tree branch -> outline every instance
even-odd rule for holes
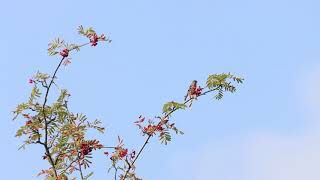
[[[79,170],[81,177],[81,179],[84,180],[82,169],[80,161],[80,157],[78,153],[78,157],[77,155],[78,159]]]
[[[48,146],[48,127],[52,120],[48,121],[47,118],[46,114],[45,109],[48,99],[48,97],[50,90],[51,87],[54,82],[54,80],[56,77],[56,75],[63,62],[66,57],[63,57],[60,61],[54,72],[48,85],[42,86],[46,88],[46,93],[44,99],[44,101],[42,107],[42,111],[44,122],[45,128],[44,126],[45,134],[45,139],[43,143],[41,143],[44,147],[50,163],[54,172],[55,177],[59,177],[58,176],[57,170],[55,166],[55,162],[53,160],[50,150],[51,147]],[[81,45],[75,47],[71,49],[69,49],[69,52],[76,49],[87,45],[91,43],[89,42],[88,42]]]
[[[132,168],[134,164],[137,160],[142,152],[145,148],[149,141],[152,136],[152,134],[148,134],[148,136],[145,141],[141,148],[140,149],[136,157],[135,158],[129,166],[124,176],[123,180],[125,180],[127,178],[128,174]],[[169,116],[177,110],[178,110],[177,108],[173,108],[173,109],[164,116],[163,116],[158,124],[159,126],[162,122],[162,121],[169,117]],[[206,94],[219,89],[219,87],[212,89],[210,89],[200,94],[198,97],[205,95],[206,95]],[[184,101],[184,103],[182,104],[186,105],[186,104],[196,98],[189,98],[188,100]]]

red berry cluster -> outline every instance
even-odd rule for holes
[[[25,124],[25,126],[30,126],[32,123],[32,117],[28,114],[22,114],[24,118],[28,119]]]
[[[128,152],[128,149],[122,149],[122,147],[119,151],[119,157],[122,158],[126,156]]]
[[[88,155],[92,150],[92,146],[91,148],[90,145],[86,143],[82,143],[80,147],[81,149],[81,153],[84,157],[84,155]]]
[[[29,120],[25,122],[27,123],[24,125],[29,126],[33,123],[31,122],[33,121]]]
[[[121,147],[115,147],[115,151],[116,150],[112,155],[110,158],[110,159],[114,161],[115,160],[119,159],[119,158],[121,159],[127,156],[128,152],[128,149],[125,149]],[[106,152],[103,154],[107,155],[110,153]]]
[[[164,127],[163,129],[162,124],[161,126],[160,124],[156,126],[156,131],[159,131],[160,132],[164,130]]]
[[[203,88],[201,88],[200,86],[196,88],[194,92],[194,95],[198,96],[201,95]]]
[[[165,129],[162,127],[162,124],[154,125],[149,124],[148,126],[144,127],[143,131],[145,131],[143,132],[149,135],[151,135],[155,133],[155,131],[161,132]]]
[[[91,46],[96,46],[97,45],[99,40],[105,40],[105,36],[103,33],[100,37],[96,34],[89,34],[88,37],[90,40]]]
[[[35,81],[33,79],[29,79],[29,84],[33,84]]]
[[[67,49],[63,49],[60,53],[61,56],[65,58],[66,56],[67,58],[69,54],[69,50]]]

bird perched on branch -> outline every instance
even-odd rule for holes
[[[193,98],[195,97],[197,86],[197,80],[193,80],[189,87],[189,88],[184,100],[186,101],[188,97]]]

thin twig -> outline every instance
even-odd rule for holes
[[[126,179],[128,174],[134,165],[134,164],[139,157],[142,152],[148,143],[150,139],[152,136],[152,134],[149,134],[147,138],[142,146],[139,151],[136,157],[135,158],[129,166],[124,176],[123,180],[125,180]],[[161,119],[159,123],[158,124],[159,126],[162,122],[162,121],[169,117],[171,114],[177,110],[179,109],[176,108],[174,108],[163,117],[159,119]],[[206,91],[205,92],[200,94],[198,97],[205,95],[206,95],[206,94],[219,89],[219,87],[217,87],[213,89],[210,89]],[[186,105],[186,104],[196,98],[191,98],[187,100],[182,104]]]
[[[64,169],[61,173],[62,174],[66,172],[72,165],[74,163],[79,160],[78,159],[78,158],[74,159],[69,165],[69,166]]]
[[[82,180],[84,180],[82,169],[80,161],[80,157],[78,152],[78,160],[79,170],[81,177]]]
[[[44,146],[45,150],[50,162],[56,178],[57,177],[58,177],[57,171],[51,154],[50,151],[48,144],[48,124],[49,126],[46,115],[45,108],[47,102],[50,89],[53,82],[56,76],[58,70],[61,66],[62,63],[65,58],[64,56],[60,61],[54,72],[52,77],[51,78],[50,82],[47,88],[46,87],[46,92],[44,102],[42,108],[42,112],[44,120],[45,126],[45,137]]]
[[[114,180],[117,180],[117,175],[118,167],[117,169],[114,165],[115,172],[114,176]]]

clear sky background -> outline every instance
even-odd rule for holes
[[[71,92],[70,106],[72,111],[86,113],[90,119],[100,118],[107,129],[105,135],[96,135],[105,144],[114,145],[117,135],[121,135],[129,147],[140,147],[144,140],[133,123],[139,115],[152,117],[161,113],[162,105],[169,100],[182,100],[191,80],[196,79],[203,84],[209,74],[225,72],[230,72],[245,78],[245,84],[240,86],[237,94],[229,94],[221,101],[214,101],[210,95],[195,103],[191,110],[177,113],[173,119],[186,135],[173,137],[173,142],[166,146],[162,145],[155,139],[150,143],[137,163],[139,176],[152,180],[175,179],[192,180],[320,180],[320,92],[320,1],[310,0],[175,0],[149,1],[145,0],[125,1],[30,1],[2,0],[0,7],[1,36],[0,51],[1,55],[0,66],[1,123],[0,127],[1,147],[0,179],[37,179],[36,174],[48,164],[40,158],[44,150],[39,146],[30,146],[24,151],[17,150],[23,139],[14,138],[15,132],[24,121],[12,122],[12,111],[18,103],[26,101],[31,89],[28,79],[39,70],[51,74],[60,59],[56,57],[48,57],[46,51],[48,42],[58,36],[69,42],[82,43],[87,41],[76,33],[77,26],[93,27],[100,33],[108,34],[114,42],[110,44],[99,44],[96,48],[85,47],[78,53],[72,55],[73,62],[70,66],[60,69],[58,83],[61,88],[66,88]],[[99,153],[95,153],[93,169],[96,173],[92,179],[112,179],[112,174],[107,174],[109,160]]]

